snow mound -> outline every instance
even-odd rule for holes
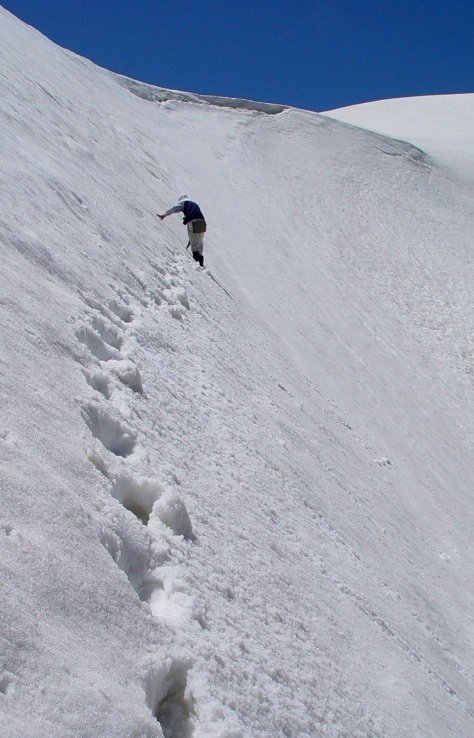
[[[428,153],[437,161],[461,176],[470,180],[474,179],[474,93],[391,99],[371,102],[330,111],[323,113],[332,118],[395,138],[409,141]]]

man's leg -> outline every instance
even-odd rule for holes
[[[204,266],[203,259],[203,247],[204,233],[196,233],[192,232],[192,228],[189,228],[192,224],[189,224],[188,229],[188,233],[189,237],[191,250],[193,254],[193,258],[202,266]]]

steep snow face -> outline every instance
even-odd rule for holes
[[[472,424],[472,230],[474,222],[472,193],[418,148],[302,111],[269,111],[246,102],[227,107],[132,85],[57,47],[0,9],[0,170],[0,309],[2,314],[0,451],[2,491],[0,521],[2,671],[0,675],[1,735],[6,737],[171,738],[316,738],[472,738],[474,726],[472,702]],[[200,202],[209,224],[204,254],[213,274],[200,270],[184,251],[185,234],[177,216],[162,223],[155,218],[185,190]]]
[[[429,153],[437,162],[472,182],[474,178],[474,94],[454,94],[447,95],[392,99],[362,104],[326,112],[323,114],[338,120],[392,137],[409,141]]]

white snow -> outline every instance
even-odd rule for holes
[[[10,738],[277,738],[471,738],[474,733],[473,684],[473,316],[472,305],[474,200],[465,173],[420,150],[421,140],[405,143],[305,111],[207,99],[128,82],[56,46],[0,8],[0,309],[1,313],[0,524],[1,595],[0,735]],[[210,273],[197,267],[185,249],[186,235],[178,215],[161,223],[155,216],[187,190],[200,202],[208,221],[204,255]],[[469,125],[459,108],[459,128]]]
[[[408,141],[430,154],[437,163],[463,176],[472,182],[474,178],[474,93],[390,99],[361,104],[326,112],[324,114],[341,121],[377,132],[387,136]]]

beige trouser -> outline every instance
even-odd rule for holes
[[[190,221],[187,225],[188,236],[190,244],[191,252],[197,252],[203,255],[203,245],[204,233],[194,233],[192,229],[192,223],[195,221]]]

